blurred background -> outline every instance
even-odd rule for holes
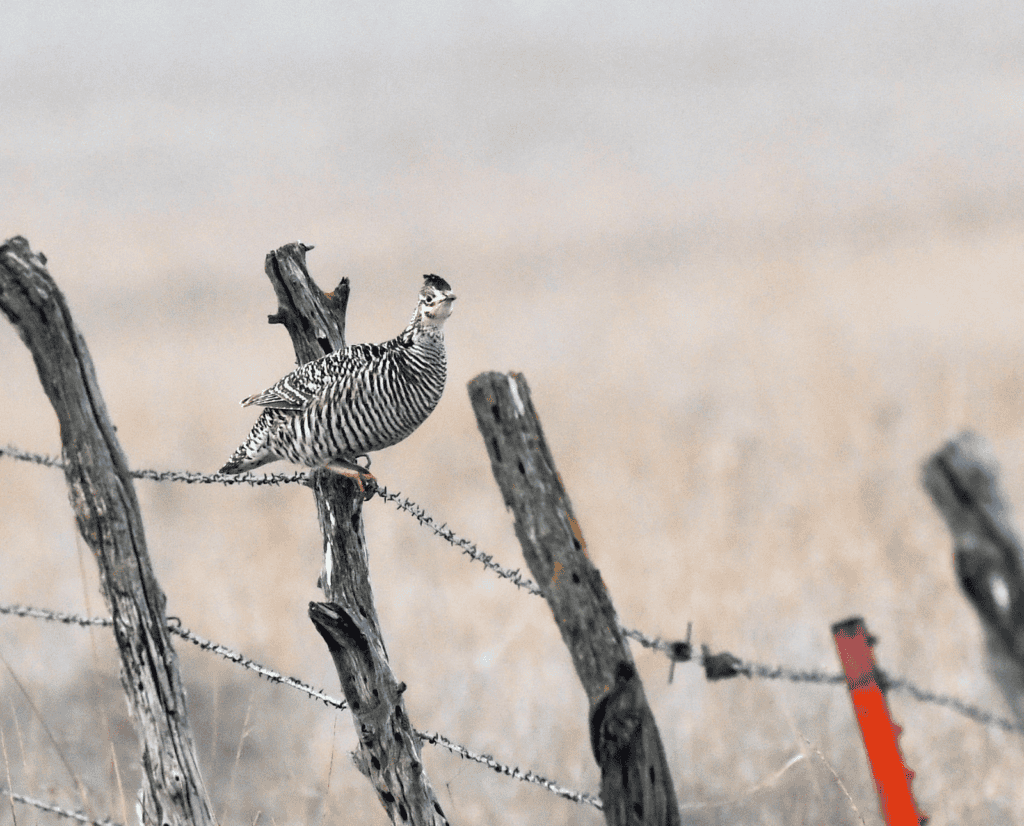
[[[262,270],[266,252],[292,240],[314,244],[308,267],[325,290],[350,277],[349,341],[383,341],[403,329],[425,272],[442,274],[460,296],[448,325],[449,387],[433,417],[407,441],[374,457],[374,474],[512,568],[523,564],[468,403],[465,383],[484,369],[524,373],[589,546],[625,624],[670,639],[684,636],[759,662],[838,671],[829,625],[852,614],[864,615],[884,669],[1007,714],[983,664],[980,628],[954,580],[949,535],[919,485],[920,462],[960,429],[973,428],[993,442],[1016,511],[1024,507],[1021,232],[1024,217],[1024,18],[1011,3],[831,3],[456,3],[15,3],[5,9],[0,65],[0,238],[21,234],[45,254],[90,348],[110,412],[132,467],[214,472],[244,438],[255,417],[237,401],[270,385],[295,365],[285,330],[265,324],[277,304]],[[377,499],[364,508],[381,623],[415,725],[588,792],[599,787],[587,736],[585,699],[546,607],[487,573]],[[696,665],[678,666],[669,685],[665,658],[636,650],[687,817],[696,823],[878,823],[877,802],[848,696],[839,688],[741,680],[707,684]],[[312,497],[306,488],[219,488],[138,482],[150,549],[171,613],[196,632],[338,695],[334,667],[307,617],[322,554]],[[223,823],[386,823],[384,812],[348,757],[356,742],[351,720],[182,644],[178,644],[206,780]],[[5,769],[15,790],[132,823],[139,747],[125,710],[110,633],[0,618],[0,721]],[[918,801],[936,824],[1012,824],[1024,818],[1022,739],[893,694]],[[104,615],[92,557],[76,531],[61,473],[0,459],[1,602]],[[452,823],[602,823],[602,816],[426,746],[427,767]],[[60,434],[28,353],[6,320],[0,326],[0,443],[58,454]],[[50,816],[20,807],[17,822],[51,823]]]

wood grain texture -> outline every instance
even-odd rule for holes
[[[665,752],[640,680],[606,586],[587,554],[583,535],[545,439],[525,378],[517,374],[483,373],[469,383],[470,398],[505,504],[514,513],[515,529],[527,563],[551,609],[590,704],[589,721],[593,753],[601,768],[604,812],[608,824],[677,824],[681,822]]]
[[[147,824],[213,824],[214,819],[198,767],[177,658],[166,629],[165,598],[150,564],[139,507],[128,466],[105,406],[87,346],[74,323],[65,300],[45,267],[45,256],[33,253],[26,239],[15,236],[0,247],[0,305],[31,352],[44,389],[55,410],[60,427],[65,474],[77,523],[99,566],[101,588],[111,615],[121,661],[121,678],[141,742],[143,768],[140,801],[142,821]]]

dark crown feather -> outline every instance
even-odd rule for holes
[[[447,281],[436,275],[432,274],[424,275],[425,281],[425,286],[442,291],[451,291],[451,288]]]

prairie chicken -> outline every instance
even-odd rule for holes
[[[404,332],[382,344],[355,344],[302,365],[268,389],[241,401],[242,406],[257,405],[264,408],[248,437],[219,472],[241,473],[280,459],[313,467],[325,467],[356,480],[362,490],[374,477],[354,461],[361,455],[394,445],[409,436],[431,413],[439,401],[446,381],[446,356],[442,329],[456,298],[447,282],[436,275],[426,275],[414,314]]]

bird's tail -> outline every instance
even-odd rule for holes
[[[269,451],[267,444],[267,436],[275,423],[271,421],[272,417],[268,415],[269,411],[265,410],[257,420],[246,440],[237,448],[228,461],[219,471],[219,473],[232,474],[247,472],[273,461],[278,458]]]

